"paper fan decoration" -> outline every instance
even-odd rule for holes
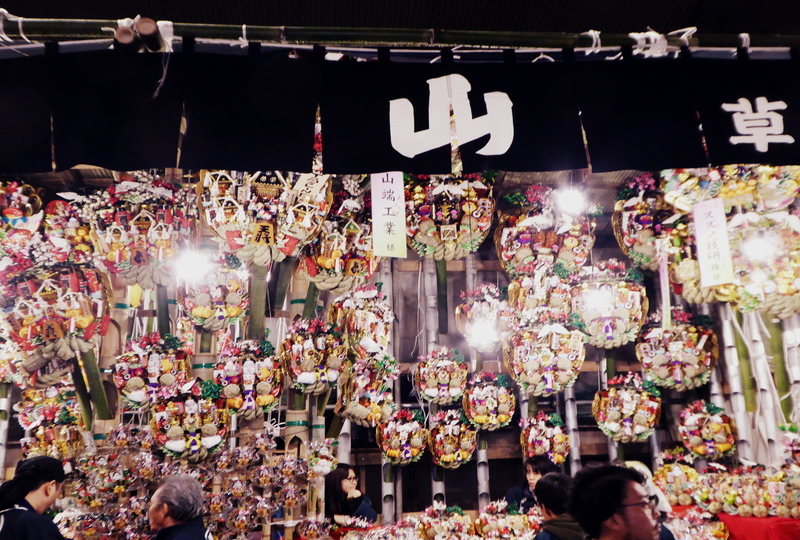
[[[463,407],[466,418],[476,429],[493,431],[509,424],[515,411],[516,401],[510,378],[504,374],[497,375],[487,372],[473,373],[470,378],[463,399]]]
[[[674,323],[668,328],[664,329],[657,322],[643,327],[636,345],[636,354],[649,378],[656,384],[665,388],[673,388],[680,392],[698,387],[707,383],[716,364],[719,353],[717,336],[710,327],[697,321],[693,325],[689,315],[681,310],[674,310]]]
[[[723,409],[709,402],[698,400],[693,403],[682,411],[678,429],[682,442],[686,448],[696,456],[714,460],[732,454],[735,450],[737,432],[733,420],[725,414]]]
[[[483,507],[475,523],[476,532],[481,538],[506,540],[517,539],[532,539],[540,525],[524,514],[508,512],[508,503],[503,499],[497,501],[492,501]]]
[[[219,265],[196,281],[179,284],[177,289],[178,301],[193,324],[211,332],[216,332],[242,319],[249,305],[248,282],[246,270],[236,256],[216,253]]]
[[[414,373],[414,380],[417,391],[422,399],[441,405],[450,405],[461,398],[466,388],[468,367],[460,351],[442,346],[433,350],[427,355],[420,358]]]
[[[481,352],[489,352],[499,350],[501,343],[501,337],[508,324],[510,316],[508,304],[499,288],[492,284],[482,284],[476,290],[462,292],[461,297],[464,302],[456,307],[455,317],[458,330],[465,338],[470,346]]]
[[[241,260],[268,267],[272,262],[280,262],[288,256],[296,256],[304,245],[310,242],[319,234],[332,203],[330,175],[299,174],[274,172],[238,173],[226,171],[203,171],[197,189],[204,220],[215,234],[224,251],[235,253]]]
[[[603,348],[614,348],[635,340],[648,312],[648,303],[641,273],[636,269],[628,271],[625,264],[615,259],[609,259],[598,263],[587,271],[580,286],[573,290],[571,322],[586,334],[586,342],[591,345]]]
[[[214,374],[214,381],[222,387],[222,393],[230,410],[245,420],[251,420],[278,407],[283,386],[283,374],[273,346],[269,341],[246,340],[233,343],[221,353]]]
[[[393,398],[393,381],[397,379],[400,372],[398,363],[394,357],[383,352],[378,347],[368,350],[364,347],[359,347],[356,360],[351,367],[349,376],[343,385],[335,413],[364,427],[374,427],[379,423],[387,421],[396,408]]]
[[[419,460],[427,447],[428,431],[425,426],[422,411],[418,409],[402,409],[395,412],[385,421],[380,423],[376,429],[376,439],[383,455],[392,465],[407,465],[412,462]]]
[[[306,394],[323,394],[328,388],[336,386],[347,355],[338,327],[319,319],[298,319],[288,328],[286,336],[280,347],[280,358],[294,389]]]
[[[661,415],[661,403],[660,394],[651,381],[642,381],[641,375],[633,372],[619,375],[608,381],[608,389],[597,391],[592,406],[592,410],[594,417],[604,434],[616,441],[624,443],[646,440],[653,432]]]
[[[534,396],[549,396],[571,386],[576,381],[585,357],[584,336],[580,331],[569,331],[560,324],[550,324],[537,329],[524,327],[512,332],[504,342],[503,361],[519,386],[521,391]]]
[[[421,176],[405,175],[406,220],[408,245],[421,256],[441,260],[459,259],[477,250],[488,234],[491,227],[494,204],[492,196],[492,186],[496,173],[474,173],[462,177],[442,176]]]
[[[477,443],[477,432],[470,429],[468,421],[464,416],[462,410],[448,410],[437,413],[430,418],[431,426],[429,433],[428,442],[434,464],[450,469],[458,468],[462,464],[472,459]]]
[[[538,264],[543,263],[553,266],[559,266],[568,272],[572,272],[584,265],[588,260],[595,241],[593,222],[585,217],[574,218],[556,209],[553,189],[540,185],[530,185],[525,195],[519,193],[505,196],[511,203],[522,208],[501,213],[494,239],[498,257],[503,268],[512,278],[533,274]]]
[[[335,294],[342,294],[362,284],[371,277],[378,268],[379,258],[374,255],[372,244],[372,225],[370,207],[370,191],[360,185],[364,176],[346,176],[343,180],[342,190],[334,194],[333,207],[323,224],[320,234],[310,243],[303,248],[299,267],[320,290],[330,290]]]
[[[356,289],[334,299],[330,306],[328,320],[342,329],[348,349],[355,352],[364,339],[375,344],[384,350],[388,347],[392,324],[394,320],[394,313],[381,290],[382,283],[358,286]]]
[[[570,448],[570,438],[567,432],[567,428],[558,413],[546,414],[540,411],[534,418],[521,418],[520,423],[521,431],[520,440],[524,456],[528,458],[541,455],[545,455],[555,464],[563,463],[567,458]]]

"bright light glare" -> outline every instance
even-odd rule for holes
[[[596,310],[601,310],[605,308],[611,308],[613,299],[611,291],[607,289],[588,289],[583,294],[584,302],[587,309]]]
[[[564,213],[575,216],[580,214],[586,210],[586,200],[585,193],[582,191],[571,187],[569,188],[559,190],[557,194],[557,201],[559,209]]]
[[[206,253],[187,250],[180,254],[173,264],[178,279],[184,282],[195,283],[204,280],[207,274],[215,269],[216,265],[211,259],[210,255]]]
[[[480,320],[468,325],[465,337],[470,345],[477,349],[484,349],[489,348],[500,341],[500,337],[497,329],[494,323],[486,320]]]
[[[772,263],[777,257],[780,250],[780,239],[774,234],[766,233],[747,240],[742,244],[741,249],[742,254],[752,262],[761,263]]]

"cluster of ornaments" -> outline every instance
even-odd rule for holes
[[[428,443],[434,463],[445,468],[452,469],[457,468],[471,459],[477,445],[477,432],[471,428],[462,410],[446,410],[432,415],[430,420],[431,426],[428,438]]]
[[[471,424],[479,430],[493,431],[509,425],[515,410],[516,398],[508,376],[504,374],[498,375],[487,372],[473,373],[467,385],[463,400],[463,409],[466,417]]]
[[[382,454],[391,464],[403,466],[419,460],[425,451],[428,441],[428,430],[425,426],[425,421],[422,411],[418,409],[400,409],[379,425],[376,430],[376,439]]]
[[[520,423],[521,431],[520,440],[524,456],[528,458],[544,455],[548,457],[553,463],[558,464],[562,463],[566,460],[570,450],[570,438],[563,420],[557,413],[549,414],[540,411],[534,418],[521,418]]]
[[[231,344],[220,354],[213,376],[213,381],[222,387],[222,392],[229,410],[244,420],[252,420],[278,407],[283,387],[283,373],[273,346],[269,341],[244,340]]]
[[[623,443],[646,440],[653,432],[661,415],[661,404],[660,393],[650,381],[643,381],[640,374],[632,372],[618,376],[608,381],[608,387],[596,393],[592,407],[594,417],[603,433],[615,441]]]
[[[216,253],[217,265],[195,281],[179,284],[177,291],[178,300],[184,312],[193,324],[211,332],[219,331],[242,319],[249,305],[248,281],[246,272],[241,263],[235,256]]]
[[[481,352],[490,352],[498,350],[501,345],[501,338],[508,325],[510,316],[508,302],[503,298],[503,294],[497,285],[489,284],[481,284],[476,290],[462,292],[461,297],[464,302],[457,306],[455,313],[455,318],[458,330],[465,338],[470,346]]]
[[[342,330],[349,351],[355,352],[365,339],[374,344],[384,351],[388,348],[391,331],[395,316],[381,289],[382,283],[362,285],[353,290],[334,299],[330,306],[328,320]]]
[[[372,341],[365,338],[357,349],[354,361],[350,369],[350,374],[343,385],[336,413],[360,426],[374,428],[377,424],[387,421],[396,408],[393,398],[393,382],[399,377],[400,371],[399,365],[394,357],[386,353]]]
[[[699,457],[715,460],[733,454],[736,444],[737,432],[733,420],[725,414],[723,409],[709,402],[698,400],[684,409],[681,413],[678,430],[683,444],[691,453]]]
[[[280,358],[293,387],[302,393],[318,395],[324,393],[328,388],[336,386],[347,356],[347,350],[338,327],[319,319],[298,319],[288,328],[286,336],[280,347]]]
[[[417,390],[422,399],[441,405],[449,405],[458,401],[463,395],[467,385],[468,365],[460,351],[442,346],[433,350],[428,354],[420,358],[414,373],[414,379]]]
[[[493,501],[484,506],[475,522],[475,531],[481,538],[509,540],[513,539],[522,540],[533,540],[540,528],[541,523],[536,516],[510,512],[507,501],[502,499],[497,501]]]

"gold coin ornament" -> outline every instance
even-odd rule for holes
[[[384,350],[388,348],[392,324],[395,316],[381,289],[383,284],[379,283],[362,285],[351,291],[334,299],[331,303],[329,311],[328,320],[340,328],[344,335],[346,344],[350,351],[356,352],[364,339],[368,342],[367,347],[377,346]]]
[[[197,230],[198,213],[195,193],[191,188],[167,182],[161,176],[142,171],[121,174],[119,182],[102,191],[98,191],[90,195],[73,197],[72,201],[77,207],[77,223],[90,225],[88,234],[95,246],[95,266],[107,273],[119,275],[128,285],[138,284],[144,289],[153,289],[157,285],[167,285],[173,283],[173,265],[180,251],[188,246]]]
[[[393,382],[399,377],[400,369],[397,360],[377,347],[368,348],[364,346],[359,346],[354,362],[350,369],[350,373],[343,385],[339,400],[335,411],[338,415],[364,427],[374,427],[380,423],[386,422],[396,409],[393,399]]]
[[[202,276],[197,276],[196,280],[179,283],[177,289],[178,301],[184,312],[193,324],[211,332],[217,332],[242,319],[249,306],[249,297],[247,272],[236,255],[214,252],[215,266]]]
[[[638,269],[628,270],[623,262],[613,259],[608,259],[588,268],[582,275],[582,283],[572,291],[571,324],[584,332],[588,344],[602,348],[615,348],[635,340],[644,322],[648,309],[648,303],[641,273]]]
[[[504,499],[490,502],[483,507],[475,523],[476,532],[481,538],[492,539],[501,539],[505,540],[531,538],[539,528],[539,524],[534,520],[529,519],[528,515],[510,512],[508,502]]]
[[[298,319],[288,327],[286,336],[280,347],[280,357],[285,371],[291,382],[291,386],[302,393],[318,395],[337,385],[347,357],[347,350],[338,326],[326,322],[321,319]]]
[[[656,461],[661,465],[654,473],[653,478],[655,484],[665,495],[670,505],[675,506],[690,506],[695,504],[694,495],[701,487],[699,474],[690,464],[694,463],[694,457],[681,448],[662,452]]]
[[[659,321],[653,321],[645,325],[640,333],[636,346],[636,354],[650,380],[664,388],[672,388],[680,392],[705,385],[709,380],[719,355],[718,338],[711,328],[713,321],[709,318],[694,317],[676,307],[673,311],[673,325],[663,329]]]
[[[232,171],[201,171],[201,181],[197,184],[198,202],[204,220],[214,233],[223,250],[235,254],[243,261],[266,267],[290,257],[297,256],[305,245],[313,241],[320,232],[332,205],[331,175],[302,174],[274,172],[239,173]]]
[[[422,399],[441,405],[449,405],[461,400],[467,385],[468,365],[460,351],[442,346],[433,350],[428,354],[419,358],[414,374],[414,379],[416,390]]]
[[[151,427],[162,452],[175,459],[185,460],[192,463],[204,461],[224,447],[230,421],[230,417],[220,387],[212,381],[203,381],[197,379],[186,382],[179,388],[177,394],[159,392],[158,396],[151,408]]]
[[[392,414],[387,420],[381,422],[376,429],[376,439],[383,455],[391,464],[402,466],[419,460],[424,453],[428,442],[428,431],[425,425],[424,415],[420,409],[400,409]]]
[[[268,341],[243,340],[228,345],[220,355],[213,376],[216,383],[222,387],[222,392],[229,410],[244,420],[252,420],[278,407],[283,387],[283,377],[282,370],[273,345]]]
[[[477,432],[471,429],[463,411],[460,409],[456,410],[441,411],[431,416],[431,425],[428,444],[430,449],[434,464],[450,469],[454,469],[471,460],[477,445]]]
[[[594,241],[594,220],[585,216],[572,216],[557,209],[554,199],[555,191],[542,185],[530,185],[525,194],[518,193],[505,196],[508,202],[517,208],[502,213],[494,237],[498,258],[503,268],[512,279],[535,275],[543,264],[553,267],[547,274],[555,272],[560,274],[573,272],[587,263]]]
[[[535,417],[521,418],[520,423],[521,430],[520,440],[524,456],[528,458],[545,455],[555,464],[563,463],[567,459],[570,449],[570,438],[567,432],[567,428],[558,413],[547,414],[541,411]]]
[[[481,352],[489,352],[499,350],[501,346],[502,335],[508,327],[511,316],[508,303],[499,287],[493,284],[481,284],[478,288],[472,291],[462,292],[461,297],[463,302],[456,307],[455,317],[458,330],[465,338],[470,346]]]
[[[509,425],[516,408],[516,400],[509,375],[503,374],[497,375],[488,372],[472,373],[465,391],[463,401],[463,407],[466,418],[476,429],[492,431]]]
[[[342,189],[334,193],[333,207],[323,224],[321,233],[302,249],[299,267],[320,290],[329,290],[335,294],[343,294],[366,282],[378,268],[379,260],[373,253],[370,191],[363,184],[365,176],[353,175],[343,177]]]
[[[681,413],[678,429],[684,447],[698,457],[714,460],[733,454],[735,450],[737,433],[733,420],[725,414],[723,409],[709,402],[698,400],[684,409]]]
[[[672,217],[674,211],[671,206],[665,203],[663,195],[658,188],[653,173],[646,173],[629,180],[618,193],[612,218],[612,226],[619,245],[624,254],[632,259],[634,265],[646,270],[656,270],[658,266],[657,240],[662,236],[662,223]]]
[[[646,440],[653,432],[661,415],[661,403],[660,392],[651,381],[643,381],[639,373],[629,372],[625,374],[621,374],[608,381],[608,388],[597,392],[593,401],[592,410],[595,419],[602,432],[615,441],[625,443]]]
[[[461,177],[444,176],[404,175],[405,189],[407,236],[408,245],[421,256],[441,260],[460,259],[477,250],[488,235],[491,226],[495,203],[491,193],[496,173],[485,172],[465,175]]]

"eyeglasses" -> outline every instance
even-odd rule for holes
[[[646,505],[650,505],[654,510],[658,504],[658,499],[657,495],[649,495],[645,501],[638,502],[634,503],[620,505],[620,507],[642,506]]]
[[[345,478],[345,480],[350,481],[356,481],[358,480],[356,476],[349,476]]]

